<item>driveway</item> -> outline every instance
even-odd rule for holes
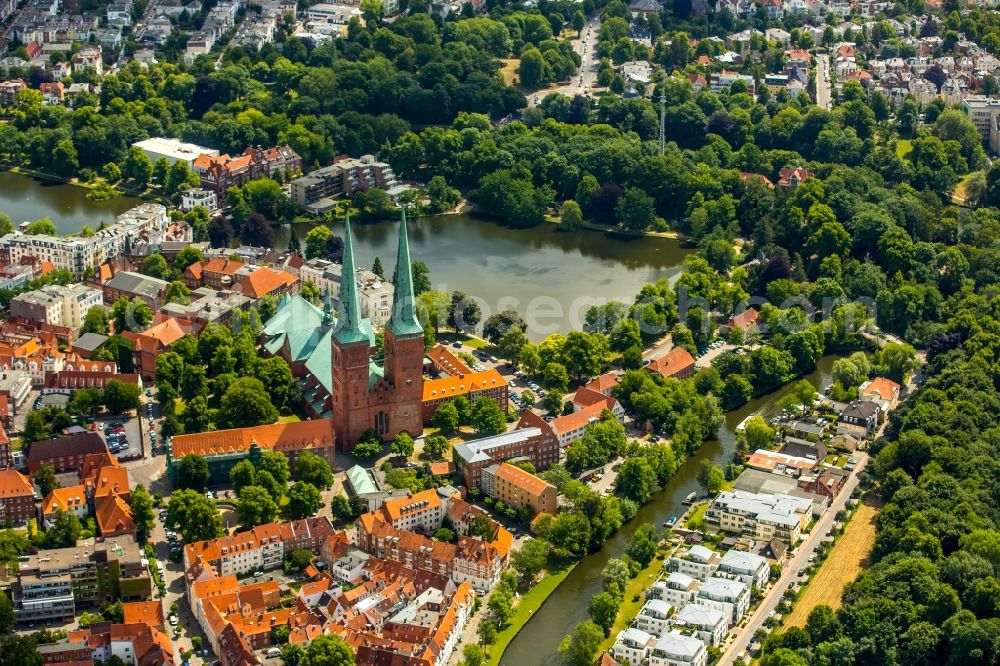
[[[817,62],[815,79],[816,85],[816,102],[819,107],[826,110],[831,109],[831,97],[832,99],[829,65],[829,58],[827,54],[820,54],[816,56]]]

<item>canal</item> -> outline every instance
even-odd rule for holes
[[[86,225],[96,230],[101,222],[112,223],[118,215],[140,204],[142,200],[132,197],[119,197],[99,202],[86,199],[87,188],[65,184],[38,180],[19,174],[4,171],[0,173],[0,211],[9,215],[16,226],[22,222],[48,217],[54,222],[61,235],[78,234]]]
[[[671,515],[680,515],[684,509],[682,501],[692,491],[701,491],[697,478],[702,461],[708,458],[721,467],[731,461],[736,445],[735,427],[748,416],[758,414],[767,417],[774,415],[776,401],[791,390],[796,381],[775,392],[758,398],[741,408],[727,413],[717,439],[705,442],[682,466],[659,495],[640,510],[636,518],[627,524],[596,553],[585,557],[546,601],[508,646],[501,661],[501,666],[555,666],[561,663],[556,650],[563,637],[588,618],[587,608],[591,597],[601,589],[601,571],[609,559],[622,556],[627,541],[642,523],[651,523],[662,529],[663,522]],[[840,356],[830,355],[821,359],[815,371],[804,377],[820,391],[832,383],[831,374],[833,362]]]

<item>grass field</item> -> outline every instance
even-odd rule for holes
[[[515,84],[518,80],[516,72],[521,61],[517,58],[513,58],[511,59],[501,59],[503,66],[500,71],[506,85],[510,86]]]
[[[540,608],[547,598],[569,574],[579,562],[575,562],[559,572],[549,574],[519,599],[508,625],[497,635],[497,641],[489,648],[489,654],[485,662],[486,666],[498,666],[504,651],[508,645],[536,611]]]
[[[644,603],[643,592],[652,586],[664,565],[664,559],[661,552],[634,578],[630,580],[624,593],[624,600],[621,605],[615,623],[610,632],[609,636],[600,647],[601,651],[609,649],[613,645],[618,633],[627,628],[634,619]]]
[[[879,507],[867,499],[859,508],[836,543],[821,567],[811,580],[786,621],[786,626],[805,626],[808,615],[815,606],[825,604],[836,610],[841,604],[841,595],[846,585],[868,566],[868,556],[875,539],[875,519]]]
[[[899,139],[896,144],[896,151],[897,155],[902,159],[906,159],[912,150],[912,141],[908,139]]]

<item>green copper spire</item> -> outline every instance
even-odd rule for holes
[[[339,343],[349,343],[367,341],[368,337],[363,331],[361,325],[362,320],[357,292],[353,245],[349,216],[345,219],[344,246],[340,292],[340,304],[337,322],[334,331],[334,336]]]
[[[417,335],[423,335],[423,329],[416,316],[415,298],[412,281],[412,273],[409,249],[406,215],[404,208],[401,217],[395,276],[393,310],[391,318],[387,326],[396,336]]]

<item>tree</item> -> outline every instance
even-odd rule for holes
[[[330,488],[333,483],[333,475],[329,464],[326,459],[316,455],[309,451],[304,451],[298,455],[293,472],[293,478],[310,484],[318,488]]]
[[[30,223],[25,229],[25,233],[29,235],[44,235],[55,236],[59,234],[54,223],[48,218],[41,218]]]
[[[493,399],[486,397],[479,397],[472,406],[471,420],[472,424],[478,435],[493,435],[503,433],[506,429],[506,420],[504,414],[499,405]]]
[[[414,442],[411,436],[405,432],[400,432],[394,439],[391,446],[392,453],[403,458],[408,458],[414,453]]]
[[[271,495],[266,489],[260,486],[252,485],[242,489],[237,507],[237,514],[241,524],[247,527],[252,527],[273,521],[277,515],[278,507]]]
[[[648,502],[652,495],[659,490],[656,474],[652,467],[645,457],[630,457],[623,462],[615,481],[615,488],[616,492],[641,504]]]
[[[301,481],[297,481],[290,489],[288,493],[288,504],[287,508],[289,516],[294,519],[307,517],[313,515],[319,510],[321,502],[321,498],[319,490],[311,484]]]
[[[511,556],[511,565],[518,574],[523,582],[533,581],[546,565],[548,554],[548,544],[542,539],[533,539],[525,542],[523,546]]]
[[[173,492],[170,497],[167,509],[167,516],[164,526],[170,528],[177,529],[186,542],[191,542],[216,538],[222,531],[222,520],[215,503],[204,496],[201,492],[191,489],[181,489]]]
[[[256,212],[252,212],[247,218],[240,227],[240,238],[243,244],[254,247],[261,247],[268,248],[274,246],[274,230],[263,214]]]
[[[15,618],[13,605],[9,597],[5,594],[0,595],[0,635],[7,637],[12,636],[15,626]]]
[[[223,218],[215,218],[208,224],[207,233],[212,248],[229,248],[235,232],[230,222]]]
[[[248,377],[241,377],[231,383],[222,397],[216,422],[219,427],[226,428],[236,428],[257,426],[277,422],[279,415],[271,400],[262,382],[256,378]]]
[[[69,177],[75,175],[79,168],[79,164],[77,151],[73,143],[70,139],[64,139],[57,143],[51,155],[51,166],[54,172],[60,176]]]
[[[52,465],[44,461],[40,467],[33,476],[33,481],[38,485],[40,493],[43,499],[49,495],[54,489],[61,486],[56,478],[55,471]]]
[[[127,383],[117,380],[111,379],[105,385],[103,399],[105,405],[110,412],[116,414],[124,414],[138,408],[141,391],[137,384]]]
[[[458,331],[467,332],[474,331],[482,319],[482,313],[479,304],[475,299],[460,291],[454,291],[451,295],[451,303],[448,315],[448,326]]]
[[[45,534],[44,544],[46,548],[61,548],[74,546],[81,536],[82,528],[80,521],[75,513],[58,510],[57,515]]]
[[[425,438],[423,446],[423,453],[429,460],[439,460],[443,459],[444,455],[448,448],[448,440],[444,436],[438,435],[430,435]]]
[[[714,494],[720,491],[725,483],[725,475],[723,470],[719,467],[711,463],[710,459],[704,459],[698,477],[699,483],[710,493]]]
[[[196,247],[188,246],[178,252],[174,259],[174,266],[175,270],[181,273],[192,264],[204,261],[204,256],[201,250]]]
[[[361,436],[353,448],[352,453],[357,456],[363,458],[374,458],[382,453],[384,446],[382,439],[374,429],[368,428]]]
[[[619,610],[621,599],[613,595],[606,591],[602,591],[592,597],[589,605],[588,612],[594,623],[601,627],[604,633],[605,637],[609,635],[610,631],[613,626]]]
[[[498,585],[494,589],[487,604],[491,619],[500,627],[504,626],[513,613],[513,594],[510,588],[504,585]]]
[[[512,328],[520,328],[522,332],[527,330],[527,325],[518,313],[512,310],[504,310],[489,317],[485,322],[483,328],[483,334],[485,338],[494,344],[498,343],[502,335]]]
[[[5,638],[0,647],[0,662],[7,664],[17,664],[21,666],[42,666],[43,658],[36,646],[36,638],[32,635],[5,634]]]
[[[462,666],[482,666],[485,662],[485,654],[483,650],[479,645],[472,643],[468,643],[463,648],[463,654]]]
[[[559,653],[564,663],[570,666],[591,666],[595,661],[598,649],[604,638],[604,630],[592,621],[587,621],[576,626],[572,635],[568,635],[564,638],[559,647]]]
[[[153,312],[149,305],[137,297],[130,299],[121,296],[112,306],[111,313],[115,328],[115,333],[119,334],[125,331],[140,331],[145,329],[151,322],[153,318]]]
[[[299,666],[354,666],[355,659],[350,647],[341,637],[331,634],[317,636],[306,649]]]
[[[122,174],[127,178],[133,181],[140,187],[145,187],[148,183],[152,175],[153,170],[153,166],[147,155],[138,146],[131,146],[126,154],[126,157],[122,165]]]
[[[174,303],[184,305],[190,303],[190,290],[185,283],[179,280],[175,280],[170,283],[165,293],[165,303]]]
[[[203,492],[210,480],[210,472],[207,460],[202,456],[195,454],[186,454],[177,464],[177,468],[175,474],[175,486],[182,489],[191,489]]]
[[[87,312],[84,318],[81,329],[81,333],[97,333],[103,335],[107,335],[108,331],[108,314],[106,309],[101,306],[92,306]]]
[[[132,509],[133,519],[141,535],[143,540],[150,534],[154,526],[153,501],[151,496],[146,488],[143,484],[137,484],[130,494],[129,501]]]
[[[143,260],[141,271],[144,274],[162,280],[168,280],[172,277],[172,272],[164,257],[160,254],[156,253],[150,255]]]
[[[350,501],[344,495],[340,494],[332,497],[330,505],[331,514],[337,522],[345,522],[353,517],[353,513]]]
[[[579,229],[583,222],[583,215],[580,206],[576,201],[571,199],[564,202],[561,208],[560,215],[560,229],[568,231],[573,231]]]
[[[656,212],[654,199],[640,188],[628,188],[615,206],[615,218],[625,229],[642,230],[652,227],[656,221]]]
[[[440,405],[435,412],[431,420],[431,425],[437,428],[443,432],[451,434],[457,432],[459,425],[459,413],[453,401],[449,401]]]
[[[238,496],[243,488],[255,484],[256,474],[256,469],[253,464],[249,459],[244,459],[234,465],[231,469],[229,475],[230,481],[237,496]]]
[[[643,523],[636,531],[626,547],[626,554],[632,559],[639,563],[643,567],[647,566],[652,560],[655,555],[659,538],[658,537],[656,527],[649,523]]]
[[[546,390],[554,393],[563,394],[567,392],[569,384],[569,375],[566,368],[563,364],[557,362],[547,363],[544,370],[542,383]]]
[[[257,465],[257,470],[268,472],[277,482],[283,486],[287,484],[290,478],[290,472],[288,458],[283,454],[277,451],[267,450],[261,453]]]

